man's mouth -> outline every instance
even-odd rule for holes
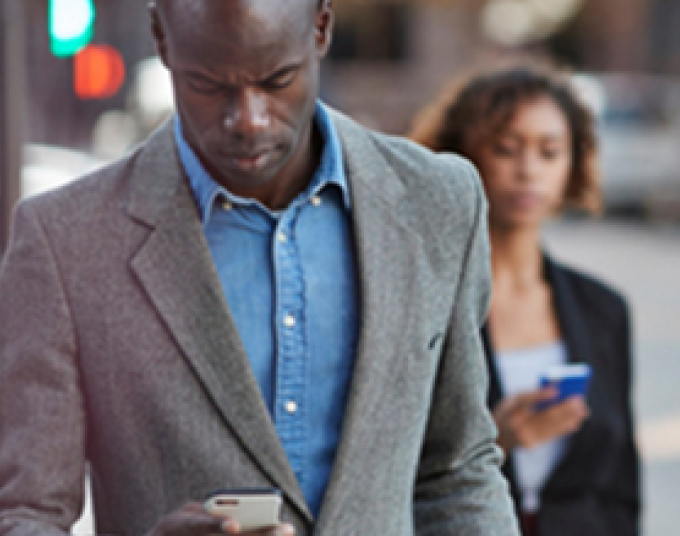
[[[228,153],[224,155],[234,166],[244,170],[255,170],[260,168],[265,165],[269,158],[271,151],[267,150],[261,150],[263,151],[251,152]]]

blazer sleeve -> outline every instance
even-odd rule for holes
[[[616,467],[610,473],[610,479],[605,482],[602,495],[604,509],[610,525],[610,533],[625,536],[636,536],[640,534],[641,486],[639,456],[635,440],[634,425],[634,418],[632,406],[633,366],[632,339],[629,310],[622,300],[617,327],[614,332],[618,354],[618,387],[617,391],[619,398],[615,403],[625,417],[623,435],[624,445]]]
[[[469,167],[475,187],[475,215],[467,246],[466,254],[443,348],[416,482],[414,514],[417,535],[465,535],[488,536],[501,534],[509,536],[519,534],[506,482],[498,469],[503,457],[495,442],[496,428],[486,406],[487,376],[480,336],[480,328],[487,314],[491,285],[486,217],[486,205],[476,173]]]
[[[76,363],[76,341],[68,304],[56,262],[45,232],[31,203],[24,203],[16,210],[12,237],[0,270],[0,536],[66,534],[79,515],[83,501],[84,457],[84,413]]]

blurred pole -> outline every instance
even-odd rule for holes
[[[0,253],[4,252],[10,230],[11,217],[14,204],[19,199],[21,190],[21,173],[24,136],[24,122],[25,98],[27,91],[25,80],[24,17],[24,0],[0,0]]]

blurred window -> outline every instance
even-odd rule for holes
[[[611,125],[649,127],[660,127],[669,126],[677,121],[677,110],[680,94],[680,87],[677,81],[668,78],[636,75],[610,75],[602,77],[608,96],[608,104],[605,108],[602,118],[604,122]]]
[[[377,62],[400,62],[408,59],[409,51],[409,7],[404,3],[376,3],[362,3],[354,8],[339,11],[334,32],[333,42],[329,56],[331,61],[338,62],[358,61]]]

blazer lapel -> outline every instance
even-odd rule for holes
[[[563,339],[567,348],[569,363],[591,362],[593,351],[587,336],[587,331],[577,304],[562,270],[546,255],[544,259],[544,274],[552,290],[554,304],[557,314]]]
[[[503,392],[497,367],[495,361],[495,356],[488,323],[485,323],[481,331],[481,338],[485,353],[485,357],[489,376],[489,385],[487,397],[487,405],[491,408],[498,404],[503,397]]]
[[[220,412],[260,467],[310,521],[311,516],[262,398],[233,319],[229,310],[206,242],[193,198],[176,153],[172,130],[166,125],[149,143],[141,154],[131,180],[132,187],[128,210],[132,217],[150,228],[149,238],[131,261],[131,267],[177,343]]]
[[[489,385],[487,399],[487,406],[492,410],[503,399],[504,395],[503,389],[498,368],[496,364],[495,355],[488,322],[482,327],[481,333],[481,337],[484,349],[489,379]],[[521,502],[521,493],[513,460],[512,452],[506,458],[502,467],[502,470],[508,482],[516,509],[518,509]]]
[[[592,365],[596,357],[586,325],[586,321],[579,307],[564,270],[549,257],[545,254],[544,261],[545,276],[553,291],[553,298],[564,342],[567,350],[569,363],[588,363]],[[570,469],[571,460],[584,456],[588,449],[587,439],[589,435],[585,431],[589,425],[586,419],[581,429],[570,437],[567,449],[562,459],[554,469],[545,485],[545,489],[551,489],[563,482],[568,482],[580,476]],[[597,378],[592,378],[586,401],[590,407],[599,407],[604,404],[600,400],[601,391],[597,388]]]
[[[320,533],[330,529],[335,523],[335,515],[343,509],[343,500],[356,483],[351,475],[371,471],[371,467],[359,467],[365,457],[366,445],[380,440],[375,423],[389,418],[390,408],[382,404],[386,371],[397,370],[404,356],[397,343],[405,337],[405,324],[398,319],[406,317],[415,289],[417,269],[416,264],[421,260],[422,239],[399,218],[399,201],[403,199],[404,189],[395,173],[374,147],[373,143],[366,133],[338,114],[334,119],[344,151],[344,160],[350,188],[359,279],[361,294],[361,322],[352,382],[346,407],[343,428],[334,465],[317,526]]]

